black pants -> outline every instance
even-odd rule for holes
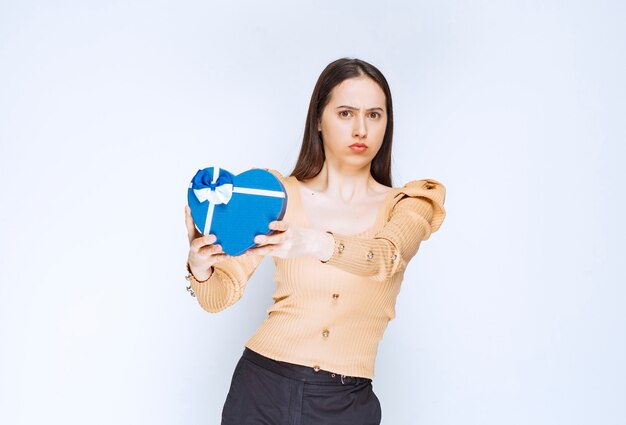
[[[229,391],[222,411],[222,425],[380,425],[382,411],[380,403],[373,391],[371,379],[360,377],[348,377],[321,370],[316,372],[313,368],[269,359],[251,350],[246,347],[241,358],[235,367]]]

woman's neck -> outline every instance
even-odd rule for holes
[[[306,187],[312,191],[326,196],[339,202],[348,204],[354,199],[362,199],[372,194],[378,184],[371,176],[370,171],[370,163],[365,167],[357,168],[345,166],[335,166],[327,158],[319,174],[312,178],[306,181]]]

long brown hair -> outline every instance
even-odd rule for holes
[[[319,77],[313,91],[308,110],[302,146],[294,169],[290,175],[301,181],[314,177],[321,171],[325,160],[325,155],[321,135],[317,130],[318,122],[325,107],[329,103],[331,90],[346,79],[364,76],[369,77],[380,86],[386,98],[387,123],[382,145],[372,161],[370,173],[377,182],[390,187],[392,186],[391,170],[391,160],[393,129],[393,115],[391,94],[387,81],[381,72],[371,64],[355,58],[341,58],[330,63],[323,71]]]

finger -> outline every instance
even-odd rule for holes
[[[225,253],[221,253],[223,254],[218,254],[214,255],[215,263],[218,263],[226,260],[230,258],[231,258],[231,256]]]
[[[204,246],[210,245],[216,241],[216,236],[212,234],[204,236],[203,236],[193,239],[190,244],[190,247],[192,251],[197,252]]]
[[[201,234],[195,226],[193,219],[191,215],[190,209],[188,205],[185,205],[185,220],[186,226],[188,233],[188,237],[190,244],[193,239],[194,239],[202,235]]]
[[[193,220],[190,214],[189,207],[188,205],[185,205],[185,222],[188,234],[189,242],[193,241],[193,237],[195,232],[195,226],[193,222]]]
[[[263,235],[256,235],[254,238],[254,243],[258,244],[259,245],[268,245],[274,243],[274,238],[273,240],[271,236]]]
[[[288,228],[288,223],[284,221],[273,221],[269,223],[269,229],[279,231],[286,231]]]
[[[211,256],[212,256],[224,253],[221,245],[217,244],[218,245],[211,245],[205,246],[199,249],[199,254],[206,257]]]
[[[284,241],[286,237],[283,233],[277,233],[279,234],[269,235],[258,235],[254,238],[254,242],[258,244],[269,245],[273,245],[278,244]]]
[[[270,253],[274,250],[274,248],[270,246],[264,246],[260,247],[252,248],[246,250],[245,255],[266,255]]]

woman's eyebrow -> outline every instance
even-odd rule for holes
[[[352,106],[342,105],[335,109],[344,108],[355,110],[359,110],[360,109]],[[382,108],[378,107],[375,107],[367,109],[367,111],[378,110],[385,112],[384,111]]]

